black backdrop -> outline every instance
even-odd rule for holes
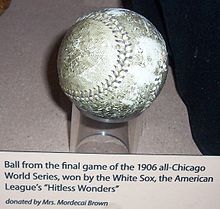
[[[123,1],[124,6],[144,16],[152,22],[162,34],[166,41],[169,53],[169,58],[173,71],[176,87],[179,94],[186,106],[188,111],[191,129],[193,138],[201,152],[206,155],[220,155],[220,59],[219,55],[220,49],[220,1],[216,0],[134,0],[130,1]]]

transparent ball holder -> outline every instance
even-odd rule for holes
[[[100,122],[89,118],[85,116],[76,108],[74,104],[72,106],[71,128],[70,133],[70,151],[80,153],[108,153],[123,154],[132,153],[136,152],[137,144],[137,140],[134,140],[131,127],[129,127],[129,122],[117,123],[112,123]]]

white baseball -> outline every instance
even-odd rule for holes
[[[58,62],[58,71],[60,84],[64,92],[84,114],[92,118],[103,121],[116,122],[126,121],[131,118],[138,115],[147,108],[158,95],[164,83],[167,73],[167,52],[165,43],[161,35],[152,24],[144,17],[134,12],[128,10],[115,8],[113,9],[106,9],[91,13],[77,20],[67,33],[63,40],[59,51]]]

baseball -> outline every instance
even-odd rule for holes
[[[58,72],[60,85],[65,94],[67,95],[80,111],[89,117],[100,121],[113,122],[123,122],[138,115],[150,106],[159,93],[164,83],[167,73],[167,52],[165,42],[161,35],[149,20],[142,16],[132,11],[119,8],[113,8],[111,9],[105,9],[91,13],[78,19],[74,25],[67,32],[61,44],[58,55]]]

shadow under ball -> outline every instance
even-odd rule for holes
[[[153,25],[144,17],[134,12],[124,9],[116,8],[105,9],[91,13],[78,19],[74,25],[67,32],[60,46],[58,57],[58,70],[59,80],[61,87],[64,92],[82,113],[95,120],[113,123],[124,122],[138,115],[150,106],[159,93],[164,83],[167,73],[167,52],[165,42],[161,35]]]

